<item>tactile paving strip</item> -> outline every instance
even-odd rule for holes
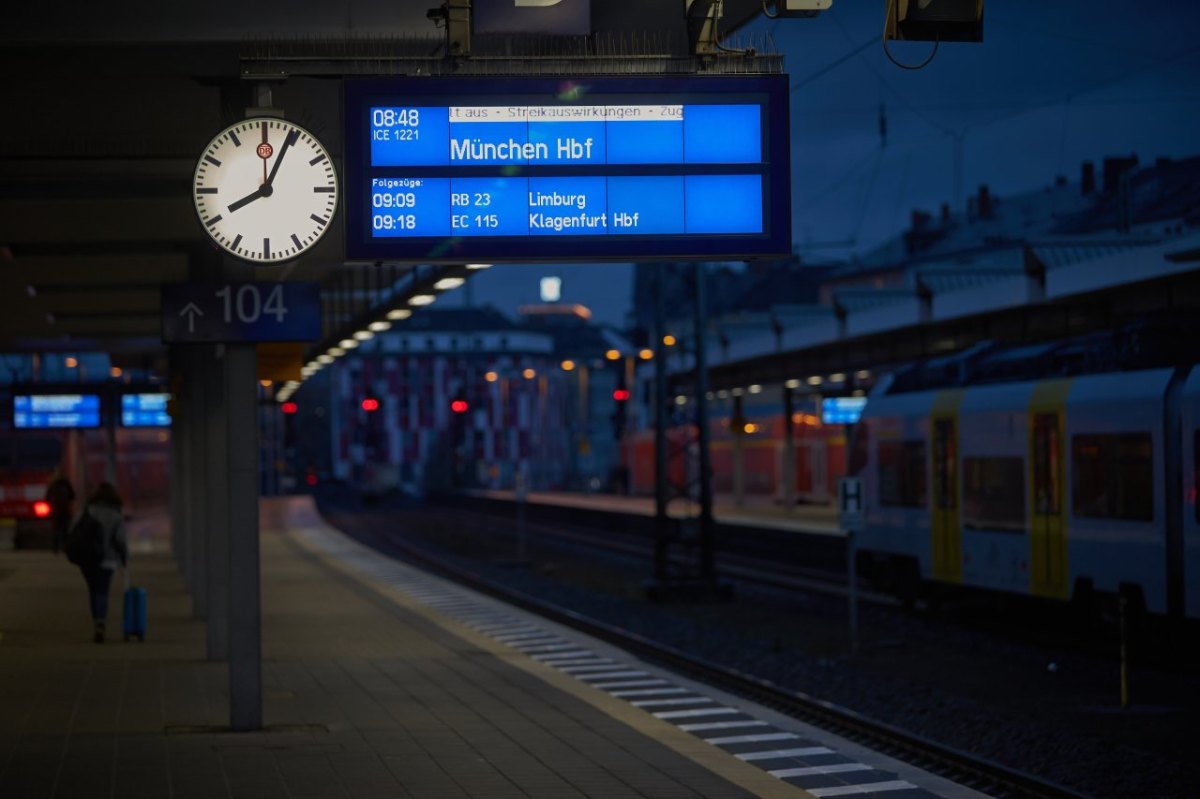
[[[816,797],[864,796],[886,794],[889,799],[929,798],[936,795],[917,785],[843,755],[829,747],[784,730],[654,672],[600,654],[527,618],[507,611],[501,603],[397,561],[383,558],[341,535],[319,528],[292,529],[303,541],[356,570],[403,592],[406,596],[452,618],[475,631],[612,696],[621,699],[804,790]]]

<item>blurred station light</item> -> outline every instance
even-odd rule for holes
[[[68,368],[76,368],[78,365],[78,360],[74,357],[69,356],[65,358],[64,365]]]
[[[834,373],[829,376],[829,381],[835,383],[840,383],[845,382],[846,378],[846,373]]]
[[[409,305],[419,307],[431,305],[435,302],[437,296],[430,294],[420,294],[410,297],[408,300]]]
[[[328,353],[317,356],[317,362],[323,365],[327,365],[333,362],[335,358]]]
[[[568,359],[561,362],[561,368],[565,371],[573,371],[576,367],[576,363],[572,360]]]
[[[412,311],[409,309],[403,308],[401,309],[393,309],[387,313],[387,319],[394,321],[406,320],[412,316]]]
[[[807,384],[811,386],[820,386],[824,382],[822,377],[814,375],[807,378]]]
[[[648,360],[652,359],[654,354],[652,350],[647,348],[639,350],[639,357],[643,360]]]
[[[359,341],[365,342],[374,338],[374,333],[369,330],[361,330],[353,333],[353,338]]]
[[[493,265],[489,264],[477,263],[479,264],[466,264],[466,269],[473,271],[483,270],[491,267]]]
[[[622,354],[616,349],[610,349],[606,352],[605,356],[608,360],[613,361],[619,360]]]
[[[379,401],[372,397],[367,397],[362,400],[361,405],[362,410],[366,412],[373,412],[378,410],[380,405]]]
[[[675,336],[668,334],[663,337],[663,344],[668,347],[675,346],[678,342]]]
[[[456,414],[462,414],[467,412],[469,408],[468,402],[460,397],[452,400],[450,407],[451,411]]]
[[[45,518],[49,516],[51,512],[51,507],[49,503],[45,501],[37,501],[33,503],[33,509],[34,515],[38,518]]]
[[[434,289],[441,291],[447,291],[455,289],[463,285],[466,280],[461,277],[446,277],[435,282]]]
[[[344,349],[347,350],[356,348],[358,346],[358,342],[352,338],[348,338],[340,341],[339,346]]]
[[[330,348],[326,353],[332,358],[340,357],[345,354],[345,350],[340,347],[335,347]]]
[[[753,384],[748,387],[749,394],[757,394],[762,392],[762,386],[758,384]]]
[[[631,393],[627,388],[618,388],[613,391],[613,399],[618,402],[624,402],[630,399]]]
[[[784,384],[786,388],[791,389],[795,389],[799,388],[802,384],[800,380],[796,379],[789,379]]]
[[[498,378],[498,374],[494,371],[487,371],[484,376],[485,381],[491,383],[496,382]]]
[[[368,330],[375,332],[385,332],[391,328],[390,322],[384,321],[373,321],[368,326]]]
[[[110,368],[110,376],[113,378],[117,378],[121,377],[122,373],[122,369],[118,367],[114,366]]]
[[[536,370],[532,368],[527,368],[523,370],[522,374],[525,379],[533,379],[536,375]]]
[[[281,413],[288,415],[292,415],[298,413],[298,405],[294,402],[288,401],[281,404]]]

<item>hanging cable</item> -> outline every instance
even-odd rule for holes
[[[890,52],[888,47],[887,28],[887,22],[890,18],[893,5],[895,4],[896,0],[888,0],[885,15],[885,26],[882,40],[883,50],[888,59],[895,65],[903,69],[916,71],[923,68],[931,62],[937,53],[940,43],[940,37],[935,39],[934,46],[927,58],[923,61],[914,65],[906,64],[897,60]]]

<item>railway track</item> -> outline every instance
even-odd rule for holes
[[[502,584],[455,563],[389,529],[382,529],[383,519],[371,518],[364,542],[490,596],[619,647],[638,656],[728,692],[749,699],[986,794],[1017,799],[1083,799],[1084,795],[1047,781],[1036,776],[914,734],[805,693],[784,688],[764,679],[730,668]],[[644,554],[644,550],[630,550],[623,544],[618,546],[629,554]]]

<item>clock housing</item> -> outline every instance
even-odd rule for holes
[[[217,134],[207,145],[197,163],[193,179],[193,200],[201,226],[215,244],[236,258],[261,265],[283,263],[304,254],[324,236],[336,213],[340,192],[336,170],[327,150],[312,133],[295,123],[276,117],[256,117],[237,122]]]

